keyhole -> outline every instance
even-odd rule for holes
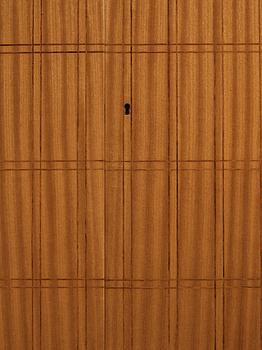
[[[125,103],[124,107],[125,111],[125,115],[130,115],[130,104],[129,103]]]

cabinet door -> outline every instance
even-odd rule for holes
[[[262,2],[258,0],[25,0],[0,1],[0,335],[3,349],[89,350],[170,350],[261,349],[261,152],[262,148],[261,99],[261,34]]]

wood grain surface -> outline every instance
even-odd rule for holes
[[[260,350],[262,346],[261,272],[261,163],[262,149],[261,70],[262,0],[1,0],[0,5],[0,350],[250,350]],[[130,114],[125,116],[124,103],[130,103]]]

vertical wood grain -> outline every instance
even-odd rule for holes
[[[91,0],[89,1],[85,1],[86,14],[85,23],[86,29],[86,33],[85,40],[87,44],[98,43],[103,43],[104,41],[104,26],[105,22],[104,13],[105,10],[104,5],[104,1],[102,0]],[[89,65],[86,66],[89,67]],[[88,55],[87,58],[88,60]]]
[[[157,0],[153,2],[149,0],[142,1],[136,0],[132,1],[133,15],[133,44],[141,44],[145,43],[148,44],[167,43],[168,39],[167,22],[167,14],[168,0]]]
[[[214,278],[214,199],[214,173],[211,169],[207,170],[181,170],[179,173],[179,200],[178,237],[179,243],[178,247],[179,261],[179,277],[186,279],[210,279]],[[205,166],[202,162],[201,167]]]
[[[86,324],[85,339],[86,339],[85,343],[87,348],[95,349],[96,350],[103,349],[104,343],[104,292],[102,288],[88,288],[85,296],[86,300],[87,317]]]
[[[224,144],[225,160],[242,160],[246,159],[253,160],[259,159],[260,150],[259,145],[259,120],[260,116],[259,109],[259,76],[257,73],[257,69],[259,62],[259,55],[250,53],[236,54],[225,54],[224,61]]]
[[[19,1],[13,0],[6,1],[1,1],[0,8],[0,43],[3,44],[23,44],[31,42],[32,13],[32,1],[23,0]]]
[[[260,73],[261,0],[233,0],[158,0],[154,1],[122,0],[2,0],[0,4],[0,336],[2,349],[134,350],[205,349],[261,349],[261,238],[260,215],[261,179],[260,170],[261,112]],[[124,116],[124,102],[131,103],[131,115]]]
[[[123,35],[123,13],[124,1],[122,0],[110,0],[105,2],[105,13],[104,24],[106,29],[105,34],[105,42],[108,44],[120,44],[122,43]]]
[[[224,322],[225,340],[224,347],[229,350],[238,348],[254,350],[261,348],[260,329],[260,288],[245,288],[238,285],[238,287],[227,288],[225,292],[225,318]]]
[[[42,347],[46,349],[60,348],[77,350],[77,290],[70,288],[63,289],[50,287],[48,288],[43,288],[42,293],[42,312],[41,316],[42,328]]]
[[[89,279],[101,279],[105,277],[104,272],[104,239],[105,241],[104,232],[104,181],[103,170],[93,170],[87,171],[86,178],[86,187],[87,185],[86,194],[86,239],[88,240],[86,250],[86,277]]]
[[[32,278],[32,271],[31,260],[32,256],[31,245],[32,223],[32,179],[30,170],[23,172],[14,170],[10,172],[0,172],[1,187],[0,194],[0,205],[1,209],[0,214],[0,244],[1,250],[0,259],[1,263],[0,274],[0,279],[19,278]]]
[[[122,300],[123,302],[123,290],[119,289],[106,289],[106,319],[105,332],[106,330],[106,340],[105,338],[106,349],[112,350],[117,348],[122,349],[124,348],[123,327],[124,318]]]
[[[166,67],[167,63],[167,54],[140,54],[138,55],[133,55],[133,129],[132,138],[133,156],[133,160],[167,160],[168,139],[167,135],[168,127],[168,90],[167,71]]]
[[[110,161],[123,161],[123,89],[123,73],[122,69],[123,65],[123,59],[122,55],[108,53],[105,57],[106,74],[105,81],[105,160]]]
[[[179,349],[187,349],[191,348],[200,349],[214,349],[215,340],[214,333],[214,300],[212,288],[201,288],[192,286],[189,288],[181,288],[179,291],[179,308],[178,312],[179,322],[178,327],[179,331],[178,346]]]
[[[1,288],[0,293],[0,314],[2,315],[0,319],[0,334],[2,341],[2,345],[3,349],[11,348],[17,350],[23,348],[32,348],[32,297],[31,299],[32,290],[28,289],[11,289]]]
[[[223,2],[223,8],[224,30],[224,42],[229,43],[259,43],[259,0],[248,1],[244,0],[235,1],[233,0],[228,0]]]
[[[1,130],[0,153],[1,160],[30,160],[32,157],[31,143],[32,145],[32,122],[33,118],[31,114],[31,102],[33,94],[31,85],[32,77],[31,67],[32,65],[32,58],[28,55],[0,55],[0,103],[1,107],[0,126]]]
[[[42,69],[43,73],[42,122],[42,160],[76,160],[77,154],[77,62],[76,55],[55,55],[43,56]]]
[[[78,40],[78,3],[81,8],[83,7],[82,4],[83,0],[43,0],[42,13],[43,26],[42,30],[43,38],[43,43],[47,44],[48,43],[52,44],[57,43],[62,44],[66,44],[70,43],[77,44]],[[80,31],[79,36],[80,42],[84,42],[85,38],[85,31],[84,26],[80,25]],[[79,11],[79,23],[84,24],[85,11]]]
[[[77,212],[76,181],[76,171],[43,171],[42,175],[41,196],[42,200],[41,226],[42,238],[41,242],[42,260],[42,278],[76,278],[77,268]]]
[[[239,170],[231,171],[229,170],[225,172],[225,193],[224,198],[225,234],[224,238],[225,260],[225,277],[236,279],[249,279],[260,278],[260,223],[258,219],[260,212],[260,181],[258,170]]]
[[[133,264],[133,279],[168,279],[168,226],[167,222],[168,218],[167,187],[167,177],[165,171],[137,171],[133,173],[132,192],[133,205],[132,222],[133,231],[132,236],[132,249],[133,255],[132,260]]]
[[[179,104],[178,108],[179,114],[178,118],[179,146],[179,160],[212,160],[214,156],[214,109],[213,88],[214,74],[213,59],[212,55],[203,53],[193,54],[188,53],[186,54],[179,54],[178,58],[179,72],[178,92],[179,96]]]
[[[160,349],[168,349],[168,294],[166,290],[157,289],[151,290],[142,290],[133,290],[133,320],[134,324],[133,335],[133,349],[138,350],[142,348],[155,350]]]
[[[209,43],[213,42],[213,1],[207,0],[194,0],[188,1],[178,0],[177,3],[178,19],[178,31],[177,35],[179,43]],[[175,28],[172,29],[175,30]]]
[[[106,172],[105,207],[106,205],[105,222],[105,260],[106,258],[105,274],[106,278],[110,279],[114,279],[118,280],[123,278],[123,207],[123,197],[122,178],[123,176],[122,171],[114,170],[109,170]]]
[[[86,156],[86,160],[102,160],[104,155],[104,93],[103,89],[104,81],[103,54],[87,54],[86,57]]]

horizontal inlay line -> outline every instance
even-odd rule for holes
[[[10,52],[6,51],[0,52],[0,55],[14,55],[29,54],[33,55],[46,54],[210,54],[220,54],[218,53],[227,54],[241,54],[258,53],[262,52],[262,50],[212,50],[206,51],[208,50],[203,50],[199,51],[193,50],[164,51],[116,51],[94,50],[87,51],[79,50],[70,50],[66,51],[64,50],[62,51],[24,51]]]
[[[262,160],[256,159],[245,160],[243,159],[236,159],[228,160],[230,159],[220,160],[222,159],[214,160],[107,160],[97,159],[91,160],[87,159],[81,160],[64,160],[58,159],[60,160],[0,160],[0,164],[3,163],[27,163],[25,162],[32,163],[36,162],[38,163],[42,162],[43,163],[47,162],[48,163],[63,162],[68,163],[73,162],[77,163],[86,162],[95,162],[116,163],[159,163],[157,162],[164,163],[178,163],[176,162],[183,163],[206,163],[211,162],[209,163],[219,162],[223,163],[224,162],[243,162],[247,163],[252,162],[259,162]]]
[[[132,168],[128,169],[120,168],[88,168],[55,168],[51,169],[39,168],[25,168],[21,169],[10,168],[6,169],[0,169],[0,173],[2,171],[77,171],[100,171],[104,170],[109,171],[168,171],[172,172],[177,170],[176,168],[172,169],[164,168],[160,169],[156,168],[150,168],[152,169],[144,168],[145,169],[139,168]],[[190,168],[178,169],[178,171],[190,171],[188,170],[195,171],[249,171],[260,170],[259,166],[258,168],[223,168],[219,169],[209,168]]]
[[[117,282],[157,282],[180,281],[184,281],[191,282],[189,281],[195,282],[195,281],[199,282],[226,281],[245,281],[259,281],[262,279],[260,278],[186,278],[172,279],[174,278],[166,279],[121,279],[99,278],[5,278],[7,279],[0,278],[0,281],[94,281]]]
[[[86,289],[84,288],[91,289],[114,289],[121,290],[125,289],[130,290],[168,290],[172,289],[174,290],[178,288],[176,287],[142,287],[128,287],[122,286],[118,287],[104,286],[0,286],[0,289]],[[259,289],[262,287],[260,286],[247,286],[244,285],[240,286],[215,286],[217,287],[211,286],[179,286],[178,289],[192,289],[201,290],[205,289],[209,290],[226,289],[240,289],[244,288],[251,289]]]
[[[195,45],[199,46],[203,45],[210,46],[224,46],[222,45],[229,46],[234,46],[239,45],[243,46],[248,45],[261,45],[262,43],[258,42],[210,42],[206,43],[192,42],[162,43],[163,42],[157,43],[95,43],[97,42],[92,43],[78,42],[80,43],[73,42],[71,43],[0,43],[0,47],[3,46],[13,47],[20,46],[69,46],[73,45],[80,46],[92,46],[96,45],[109,46],[155,46],[159,45],[164,46],[174,46],[181,45],[188,46]]]

